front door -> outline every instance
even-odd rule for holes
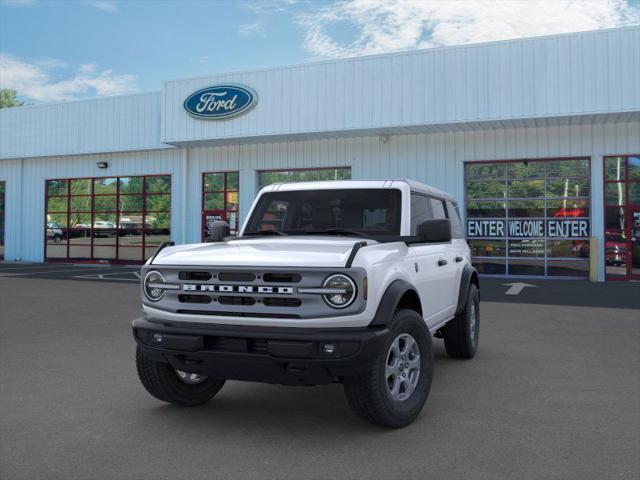
[[[634,206],[627,209],[629,217],[627,223],[629,231],[628,238],[629,239],[628,252],[629,257],[627,262],[628,268],[628,277],[632,280],[640,280],[640,206]]]

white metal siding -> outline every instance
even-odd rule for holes
[[[427,50],[350,59],[260,71],[225,74],[167,82],[162,87],[162,141],[172,143],[299,134],[309,134],[416,126],[573,116],[602,113],[640,111],[640,26],[620,29]],[[224,121],[210,121],[192,118],[183,110],[182,103],[188,95],[205,86],[224,82],[233,82],[249,85],[258,92],[259,102],[248,114]]]
[[[0,161],[0,179],[6,179],[7,185],[6,203],[7,207],[6,226],[7,240],[5,250],[6,260],[43,261],[44,246],[45,190],[46,179],[90,177],[100,177],[154,174],[172,174],[172,212],[180,212],[182,176],[180,166],[179,151],[174,150],[164,150],[66,157],[39,158],[23,160],[21,172],[19,166],[21,161]],[[181,229],[181,216],[173,213],[171,227],[177,241],[184,241],[179,233]],[[99,161],[106,161],[109,165],[108,169],[98,169],[95,163]]]
[[[110,152],[166,148],[160,141],[160,92],[152,93],[28,107],[5,109],[0,110],[0,158],[13,158]]]
[[[640,154],[640,122],[620,123],[594,124],[413,134],[391,136],[388,143],[382,143],[378,136],[253,144],[240,144],[210,147],[82,156],[27,159],[20,161],[0,161],[0,178],[7,181],[6,258],[33,261],[43,261],[44,183],[46,179],[79,177],[154,174],[172,174],[172,237],[179,242],[200,242],[201,214],[202,172],[240,170],[240,199],[241,219],[245,216],[257,190],[257,170],[336,166],[351,166],[353,179],[380,179],[406,177],[427,183],[453,194],[462,202],[464,187],[464,161],[578,156],[592,157],[592,234],[603,239],[602,157],[607,154]],[[100,170],[95,165],[97,161],[108,161],[108,170]]]

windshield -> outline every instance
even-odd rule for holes
[[[400,235],[401,191],[394,189],[345,189],[339,190],[285,191],[267,193],[261,196],[245,228],[244,235],[277,233],[290,235],[323,234],[349,235],[375,237]]]

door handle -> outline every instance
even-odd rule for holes
[[[459,256],[456,256],[455,260],[457,264],[458,263],[463,261],[463,257]]]
[[[443,259],[439,259],[437,263],[439,267],[447,265],[447,260]]]

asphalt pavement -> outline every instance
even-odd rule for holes
[[[414,424],[395,432],[371,425],[351,414],[340,386],[292,387],[230,382],[204,407],[180,408],[166,405],[146,394],[136,377],[130,321],[140,314],[136,269],[51,265],[9,270],[11,263],[0,267],[0,479],[280,479],[413,478],[534,479],[640,478],[640,310],[632,300],[611,302],[611,298],[639,297],[639,284],[590,284],[586,282],[532,282],[517,295],[506,295],[513,280],[483,281],[480,347],[475,359],[468,361],[448,359],[440,340],[436,340],[435,376],[427,406]]]

